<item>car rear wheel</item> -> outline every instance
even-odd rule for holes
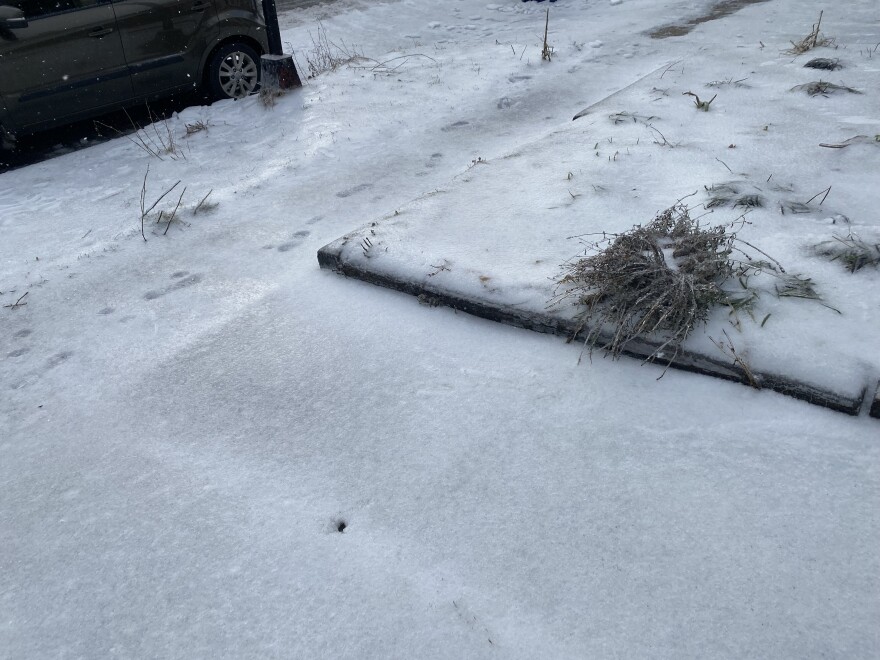
[[[250,46],[243,43],[231,43],[223,46],[214,54],[209,65],[209,89],[212,96],[215,100],[234,98],[242,98],[256,91],[259,83],[260,71],[259,54]]]

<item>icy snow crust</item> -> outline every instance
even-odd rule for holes
[[[304,62],[318,18],[330,36],[379,61],[421,52],[392,74],[346,67],[321,75],[268,110],[255,99],[188,110],[168,121],[187,158],[150,158],[124,137],[0,176],[0,657],[332,657],[336,658],[875,657],[880,653],[880,488],[877,420],[845,417],[780,396],[673,371],[659,382],[635,361],[577,360],[579,350],[559,340],[416,304],[412,298],[321,272],[313,259],[317,249],[370,219],[404,220],[486,183],[472,231],[495,252],[481,273],[510,283],[497,294],[539,305],[565,234],[535,230],[572,212],[546,206],[627,203],[626,227],[669,203],[666,192],[605,174],[608,202],[585,181],[594,161],[612,175],[627,157],[537,153],[542,140],[633,139],[599,113],[571,123],[572,115],[676,60],[662,84],[693,86],[736,73],[758,47],[781,81],[805,73],[777,52],[809,30],[820,6],[783,0],[761,3],[674,40],[650,40],[644,31],[704,12],[708,3],[559,1],[551,5],[552,64],[538,61],[545,3],[341,2],[282,17],[284,39]],[[802,99],[831,113],[826,132],[804,141],[816,172],[772,178],[795,184],[799,200],[834,184],[825,207],[867,226],[876,207],[875,153],[860,145],[815,156],[813,144],[875,131],[876,107],[839,111],[856,98]],[[668,134],[706,168],[669,193],[729,178],[712,154],[760,185],[768,174],[748,140],[776,140],[775,133],[723,135],[701,146],[679,123],[739,122],[730,103],[750,90],[722,91],[706,116],[669,91]],[[761,216],[769,251],[789,266],[805,264],[830,303],[856,314],[849,296],[871,272],[848,278],[801,253],[807,234],[830,230],[820,218],[773,215]],[[861,79],[878,60],[859,54],[878,42],[871,2],[848,2],[844,13],[826,7],[825,30],[847,48],[831,54],[852,65],[830,78],[875,95]],[[139,198],[146,166],[151,201],[179,179],[187,188],[182,219],[167,232],[152,216],[140,238]],[[473,242],[421,255],[423,272],[448,257],[463,286],[482,291],[467,272]],[[493,246],[478,219],[505,207],[519,221]],[[820,305],[779,303],[779,317],[801,313],[810,324],[839,322]],[[698,69],[701,49],[743,46],[723,70]],[[865,327],[827,338],[828,344],[866,345],[877,327]],[[529,175],[503,188],[493,173],[504,166]],[[190,210],[210,190],[219,207],[203,216]],[[630,149],[632,161],[678,151]],[[209,129],[185,138],[185,125],[201,120]],[[869,319],[877,293],[862,298]]]
[[[585,253],[582,242],[598,240],[602,232],[620,233],[651,220],[659,211],[682,200],[705,225],[733,223],[743,214],[748,225],[734,229],[743,241],[738,259],[769,260],[761,251],[780,261],[788,274],[812,278],[823,302],[773,296],[782,283],[771,280],[753,314],[719,312],[705,329],[700,328],[684,346],[698,354],[725,359],[716,344],[734,344],[736,353],[754,369],[854,397],[878,381],[880,358],[877,342],[880,323],[880,271],[869,268],[854,275],[815,254],[814,245],[853,233],[875,244],[880,238],[880,196],[875,182],[880,168],[880,123],[870,113],[880,105],[880,76],[874,59],[858,52],[860,33],[837,35],[841,44],[855,43],[853,47],[817,49],[801,58],[729,38],[730,21],[713,26],[712,47],[700,47],[578,113],[577,121],[493,159],[478,157],[453,181],[329,247],[340,262],[396,280],[421,283],[454,296],[567,320],[578,311],[570,301],[549,305],[563,289],[556,286],[563,263]],[[842,60],[844,69],[830,74],[860,92],[814,97],[790,89],[829,74],[802,66],[820,54]],[[708,112],[699,111],[686,93],[694,90],[702,102],[714,98]],[[864,137],[843,148],[819,147],[844,142],[856,134]]]

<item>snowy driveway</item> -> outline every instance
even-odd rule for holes
[[[699,27],[682,39],[655,41],[642,34],[693,3],[628,0],[618,3],[560,0],[551,6],[552,64],[539,62],[545,3],[409,0],[375,3],[345,0],[337,14],[319,6],[281,20],[303,66],[319,16],[330,40],[374,59],[324,73],[268,110],[255,99],[188,110],[168,122],[176,150],[155,159],[124,138],[0,176],[0,657],[360,658],[875,657],[880,653],[880,483],[877,421],[832,413],[774,394],[670,371],[659,383],[636,362],[578,361],[578,349],[556,339],[492,324],[318,270],[315,250],[344,233],[458,177],[478,158],[493,158],[568,121],[575,112],[666,63],[708,46]],[[778,50],[810,28],[820,5],[773,0],[726,19],[745,48],[760,39]],[[142,191],[148,205],[180,179],[161,207],[170,213],[186,185],[178,217],[167,226],[154,212],[140,229]],[[868,25],[850,53],[880,40]],[[216,209],[192,213],[208,191]],[[403,67],[379,65],[405,55]]]

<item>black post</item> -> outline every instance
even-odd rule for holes
[[[269,54],[276,55],[282,55],[283,53],[279,27],[275,0],[262,0],[262,4],[267,33]]]
[[[275,0],[262,0],[262,4],[267,33],[268,53],[261,56],[261,95],[267,92],[269,98],[282,92],[302,85],[292,55],[287,55],[283,53]]]

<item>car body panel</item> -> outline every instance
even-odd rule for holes
[[[69,0],[0,0],[0,132],[7,136],[30,133],[194,89],[204,89],[206,72],[218,47],[236,41],[248,44],[260,54],[267,52],[267,34],[260,6],[256,0]],[[19,19],[15,6],[25,9],[26,21]],[[2,141],[8,147],[10,138]]]
[[[113,5],[122,38],[123,48],[131,76],[135,96],[148,96],[187,87],[196,87],[199,83],[197,76],[203,55],[218,38],[217,15],[214,3],[207,0],[116,0]]]
[[[0,33],[0,64],[2,75],[0,82],[5,108],[3,124],[10,130],[27,129],[53,124],[59,118],[93,113],[116,105],[120,99],[130,100],[133,95],[130,78],[112,8],[108,3],[85,2],[87,6],[67,8],[64,0],[49,9],[61,9],[42,14],[36,13],[47,9],[27,0],[19,4],[28,20],[28,26]],[[39,63],[38,68],[31,64],[35,61]]]

